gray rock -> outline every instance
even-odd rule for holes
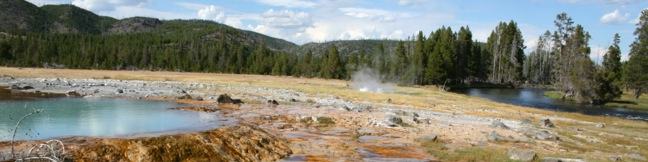
[[[231,98],[228,94],[222,94],[218,96],[217,101],[220,104],[243,104],[242,100],[238,99],[235,99]]]
[[[406,111],[400,110],[396,110],[393,112],[397,115],[402,116],[415,117],[419,117],[419,114],[415,112]]]
[[[544,119],[540,120],[540,123],[541,127],[548,128],[554,128],[555,126],[553,122],[550,119],[546,118],[548,119]]]
[[[537,131],[533,137],[540,140],[559,140],[559,137],[556,136],[545,130],[540,130],[542,131]]]
[[[604,123],[597,123],[595,126],[598,128],[603,128],[607,125]]]
[[[504,123],[499,120],[494,120],[491,124],[490,126],[494,128],[496,128],[509,129],[509,127],[504,124]]]
[[[66,94],[68,96],[76,96],[74,97],[82,96],[82,95],[78,93],[78,92],[74,90],[69,90],[71,91],[67,91]]]
[[[585,160],[579,159],[567,158],[551,157],[546,157],[541,159],[543,160],[541,161],[546,162],[585,162]]]
[[[29,85],[22,86],[16,85],[12,85],[11,84],[10,89],[17,90],[26,90],[33,89],[35,88]]]
[[[119,94],[121,94],[125,92],[121,89],[117,89],[116,92]]]
[[[509,159],[519,161],[532,161],[536,159],[537,157],[536,153],[532,150],[527,150],[514,148],[509,150],[508,149],[507,155],[508,153]]]
[[[275,100],[268,100],[267,103],[271,105],[276,105],[274,106],[279,105],[279,102]]]
[[[192,99],[192,96],[188,94],[184,94],[184,95],[177,97],[177,99]]]
[[[390,115],[386,117],[386,121],[388,126],[393,127],[403,126],[404,123],[403,122],[402,118],[401,118],[397,116]]]
[[[429,119],[421,119],[418,117],[413,117],[413,121],[418,124],[431,124],[431,120]]]

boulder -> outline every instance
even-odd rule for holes
[[[17,90],[25,90],[34,89],[34,87],[28,85],[22,86],[16,85],[12,85],[11,84],[10,89]]]
[[[421,119],[417,117],[413,117],[412,119],[414,120],[412,121],[418,124],[429,124],[431,123],[430,119]]]
[[[540,122],[541,127],[546,128],[553,128],[555,127],[554,123],[549,119],[547,118],[545,119],[541,119]]]
[[[415,117],[419,117],[419,114],[415,112],[406,111],[400,110],[394,110],[396,111],[392,111],[397,115],[402,116]]]
[[[220,104],[243,104],[242,100],[238,99],[233,99],[227,94],[222,94],[218,96],[217,101]]]
[[[541,140],[559,140],[559,137],[556,136],[545,130],[541,130],[543,131],[539,131],[534,134],[533,138],[535,138]]]
[[[509,150],[508,150],[507,154],[508,154],[509,159],[519,161],[525,161],[525,162],[529,161],[533,161],[537,159],[537,157],[536,153],[532,150],[528,150],[522,149],[513,148]]]
[[[595,126],[598,128],[603,128],[607,125],[604,123],[597,123]]]
[[[121,94],[125,92],[121,89],[117,89],[116,92],[119,94]]]
[[[391,127],[396,127],[405,125],[404,124],[402,118],[401,118],[397,116],[390,115],[386,117],[386,124]]]
[[[73,90],[66,92],[67,97],[68,96],[72,96],[76,97],[83,96],[81,94],[74,90]]]
[[[275,100],[268,100],[267,103],[272,105],[276,105],[275,106],[280,104]]]
[[[184,94],[184,95],[177,97],[177,99],[192,99],[192,96],[188,94]]]

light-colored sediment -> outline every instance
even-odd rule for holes
[[[574,113],[554,112],[492,102],[482,99],[444,92],[432,87],[396,87],[393,92],[385,93],[359,92],[346,86],[346,82],[335,80],[309,79],[286,77],[164,72],[139,72],[0,68],[0,73],[13,76],[0,78],[0,86],[23,85],[33,86],[35,91],[67,93],[73,91],[87,97],[127,97],[145,99],[158,99],[177,100],[194,105],[194,108],[185,108],[181,110],[217,110],[226,117],[236,119],[242,123],[256,126],[287,141],[292,154],[283,161],[426,161],[471,160],[483,158],[483,154],[500,153],[507,158],[511,153],[522,152],[528,155],[530,149],[539,159],[571,158],[592,161],[608,161],[620,158],[627,161],[639,161],[648,156],[648,123],[612,117],[591,116]],[[223,92],[247,102],[240,106],[218,106],[214,99]],[[542,127],[539,120],[547,118],[553,122],[556,127]],[[280,105],[268,104],[267,100],[276,100]]]

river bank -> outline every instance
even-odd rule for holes
[[[69,93],[73,91],[88,97],[126,97],[144,99],[160,99],[190,103],[194,106],[214,108],[227,117],[236,119],[242,123],[257,126],[262,130],[287,141],[292,154],[283,160],[293,161],[326,160],[330,161],[393,160],[428,161],[466,161],[473,160],[496,161],[515,159],[522,153],[532,153],[531,159],[546,159],[567,158],[591,161],[607,161],[618,159],[633,161],[645,160],[648,153],[648,130],[648,123],[612,117],[591,116],[574,113],[555,112],[505,104],[459,94],[444,92],[434,87],[395,87],[392,92],[380,93],[363,92],[347,87],[347,81],[268,76],[190,73],[130,71],[63,70],[0,68],[0,74],[9,75],[0,80],[4,85],[31,86],[33,91]],[[245,104],[234,107],[219,106],[214,98],[222,93],[244,100]],[[548,120],[553,126],[547,125]]]
[[[643,95],[638,98],[635,98],[634,95],[628,92],[624,92],[621,96],[620,98],[614,100],[604,104],[604,106],[613,107],[618,107],[636,110],[643,111],[648,111],[648,95]],[[556,91],[548,91],[544,94],[549,98],[558,100],[562,100],[563,95],[564,96],[562,92]]]

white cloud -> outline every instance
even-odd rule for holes
[[[574,3],[572,4],[579,3],[592,3],[590,2],[599,3],[604,3],[614,5],[630,5],[642,2],[642,0],[559,0],[557,1],[568,3]]]
[[[148,0],[72,0],[72,4],[79,7],[89,10],[97,12],[106,11],[112,11],[119,7],[132,6],[140,6],[148,2]]]
[[[608,13],[604,14],[600,19],[601,22],[605,24],[618,24],[627,22],[629,15],[628,13],[622,14],[618,9]]]
[[[38,6],[41,6],[51,4],[60,4],[67,3],[70,1],[68,0],[26,0],[29,2]]]
[[[391,22],[395,21],[395,19],[399,18],[406,17],[409,15],[405,13],[398,13],[390,11],[378,9],[358,8],[340,8],[339,10],[345,14],[345,15],[357,18],[363,18],[370,19],[378,21],[387,22]]]
[[[210,6],[206,6],[203,8],[198,10],[197,15],[199,19],[210,20],[217,22],[223,23],[225,20],[226,19],[224,11],[220,8],[217,7],[213,5],[208,5]]]
[[[276,11],[271,9],[260,15],[263,19],[264,24],[272,27],[283,28],[302,28],[310,25],[311,21],[311,18],[309,14],[304,12],[296,12],[288,10],[284,10]]]
[[[199,10],[207,7],[211,5],[209,5],[197,3],[181,2],[177,2],[179,3],[174,3],[177,5],[184,8],[191,10]]]
[[[606,2],[610,4],[617,4],[624,5],[628,5],[641,2],[643,0],[603,0]]]
[[[421,4],[428,1],[429,0],[398,0],[398,4],[404,6],[414,5]]]
[[[305,32],[307,29],[313,25],[312,16],[308,13],[289,10],[278,10],[270,9],[263,13],[259,14],[238,15],[238,17],[232,19],[228,18],[226,24],[230,25],[235,24],[242,25],[241,21],[245,20],[253,22],[243,28],[271,36],[286,39],[300,43],[307,40]]]
[[[256,0],[259,2],[267,5],[276,6],[286,7],[293,8],[308,8],[313,7],[317,5],[318,4],[310,0]]]
[[[120,19],[125,18],[137,16],[150,17],[162,19],[195,19],[196,16],[190,13],[180,13],[163,11],[152,9],[142,6],[119,6],[110,11],[104,11],[96,12],[100,15],[106,15]]]

